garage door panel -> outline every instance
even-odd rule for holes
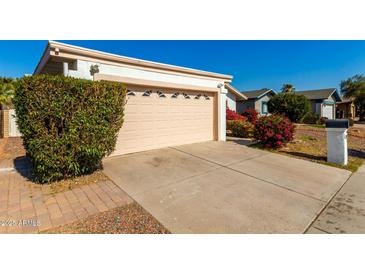
[[[122,128],[119,132],[115,151],[112,155],[118,155],[158,148],[211,140],[214,138],[214,97],[212,93],[200,92],[185,92],[191,99],[185,98],[181,91],[174,91],[160,90],[166,97],[160,97],[157,93],[158,89],[152,89],[150,96],[142,96],[147,89],[139,88],[133,88],[134,96],[128,95],[125,110],[124,123]],[[177,98],[173,98],[176,92],[181,93]],[[204,95],[208,96],[211,100],[206,100]],[[199,99],[194,98],[199,94],[201,95]]]

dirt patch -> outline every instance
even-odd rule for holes
[[[354,128],[350,128],[348,132],[348,140],[349,162],[347,166],[343,166],[326,162],[327,152],[327,148],[325,128],[309,126],[310,125],[297,125],[293,141],[286,146],[278,150],[272,151],[283,154],[307,160],[346,169],[354,172],[361,166],[365,159],[365,136],[365,129]]]
[[[49,184],[50,194],[54,194],[65,191],[80,187],[81,186],[100,182],[104,181],[108,181],[109,179],[110,178],[106,177],[102,171],[97,171],[93,173],[88,175],[84,175],[79,177],[57,181]]]
[[[131,203],[131,204],[111,210],[93,215],[81,221],[76,222],[43,232],[41,233],[62,234],[169,234],[170,232],[159,223],[155,218],[136,203]]]

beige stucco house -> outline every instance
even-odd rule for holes
[[[128,90],[124,124],[119,134],[115,150],[113,155],[118,155],[165,147],[212,140],[221,141],[226,141],[226,107],[230,102],[230,97],[244,101],[246,97],[230,85],[233,77],[228,75],[131,58],[57,42],[50,40],[33,74],[56,74],[98,81],[103,80],[120,82],[125,84]]]

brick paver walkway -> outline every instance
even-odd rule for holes
[[[28,180],[24,176],[27,171],[22,171],[23,175],[15,171],[0,171],[0,233],[35,233],[69,223],[82,219],[93,214],[131,203],[132,199],[112,182],[108,180],[92,184],[80,186],[71,190],[57,193],[52,193],[49,185],[42,185],[36,184]]]
[[[30,176],[30,162],[25,156],[25,152],[20,138],[5,138],[0,140],[0,233],[35,233],[69,223],[79,220],[99,212],[105,211],[116,207],[124,205],[133,201],[126,193],[119,188],[111,181],[107,180],[92,184],[77,187],[71,190],[57,193],[53,193],[49,185],[40,185],[28,180]]]

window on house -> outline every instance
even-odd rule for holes
[[[185,93],[183,93],[184,98],[186,99],[190,99],[190,96]]]
[[[131,96],[135,96],[135,92],[131,91],[132,90],[127,90],[127,95]]]
[[[77,60],[73,61],[68,63],[68,69],[71,70],[75,70],[76,72],[77,68]]]
[[[173,98],[177,98],[179,96],[179,92],[174,93],[171,97]]]
[[[158,96],[161,98],[165,98],[166,96],[163,92],[159,91],[157,91]]]
[[[144,92],[143,95],[144,96],[150,96],[152,94],[152,90],[148,90]]]

